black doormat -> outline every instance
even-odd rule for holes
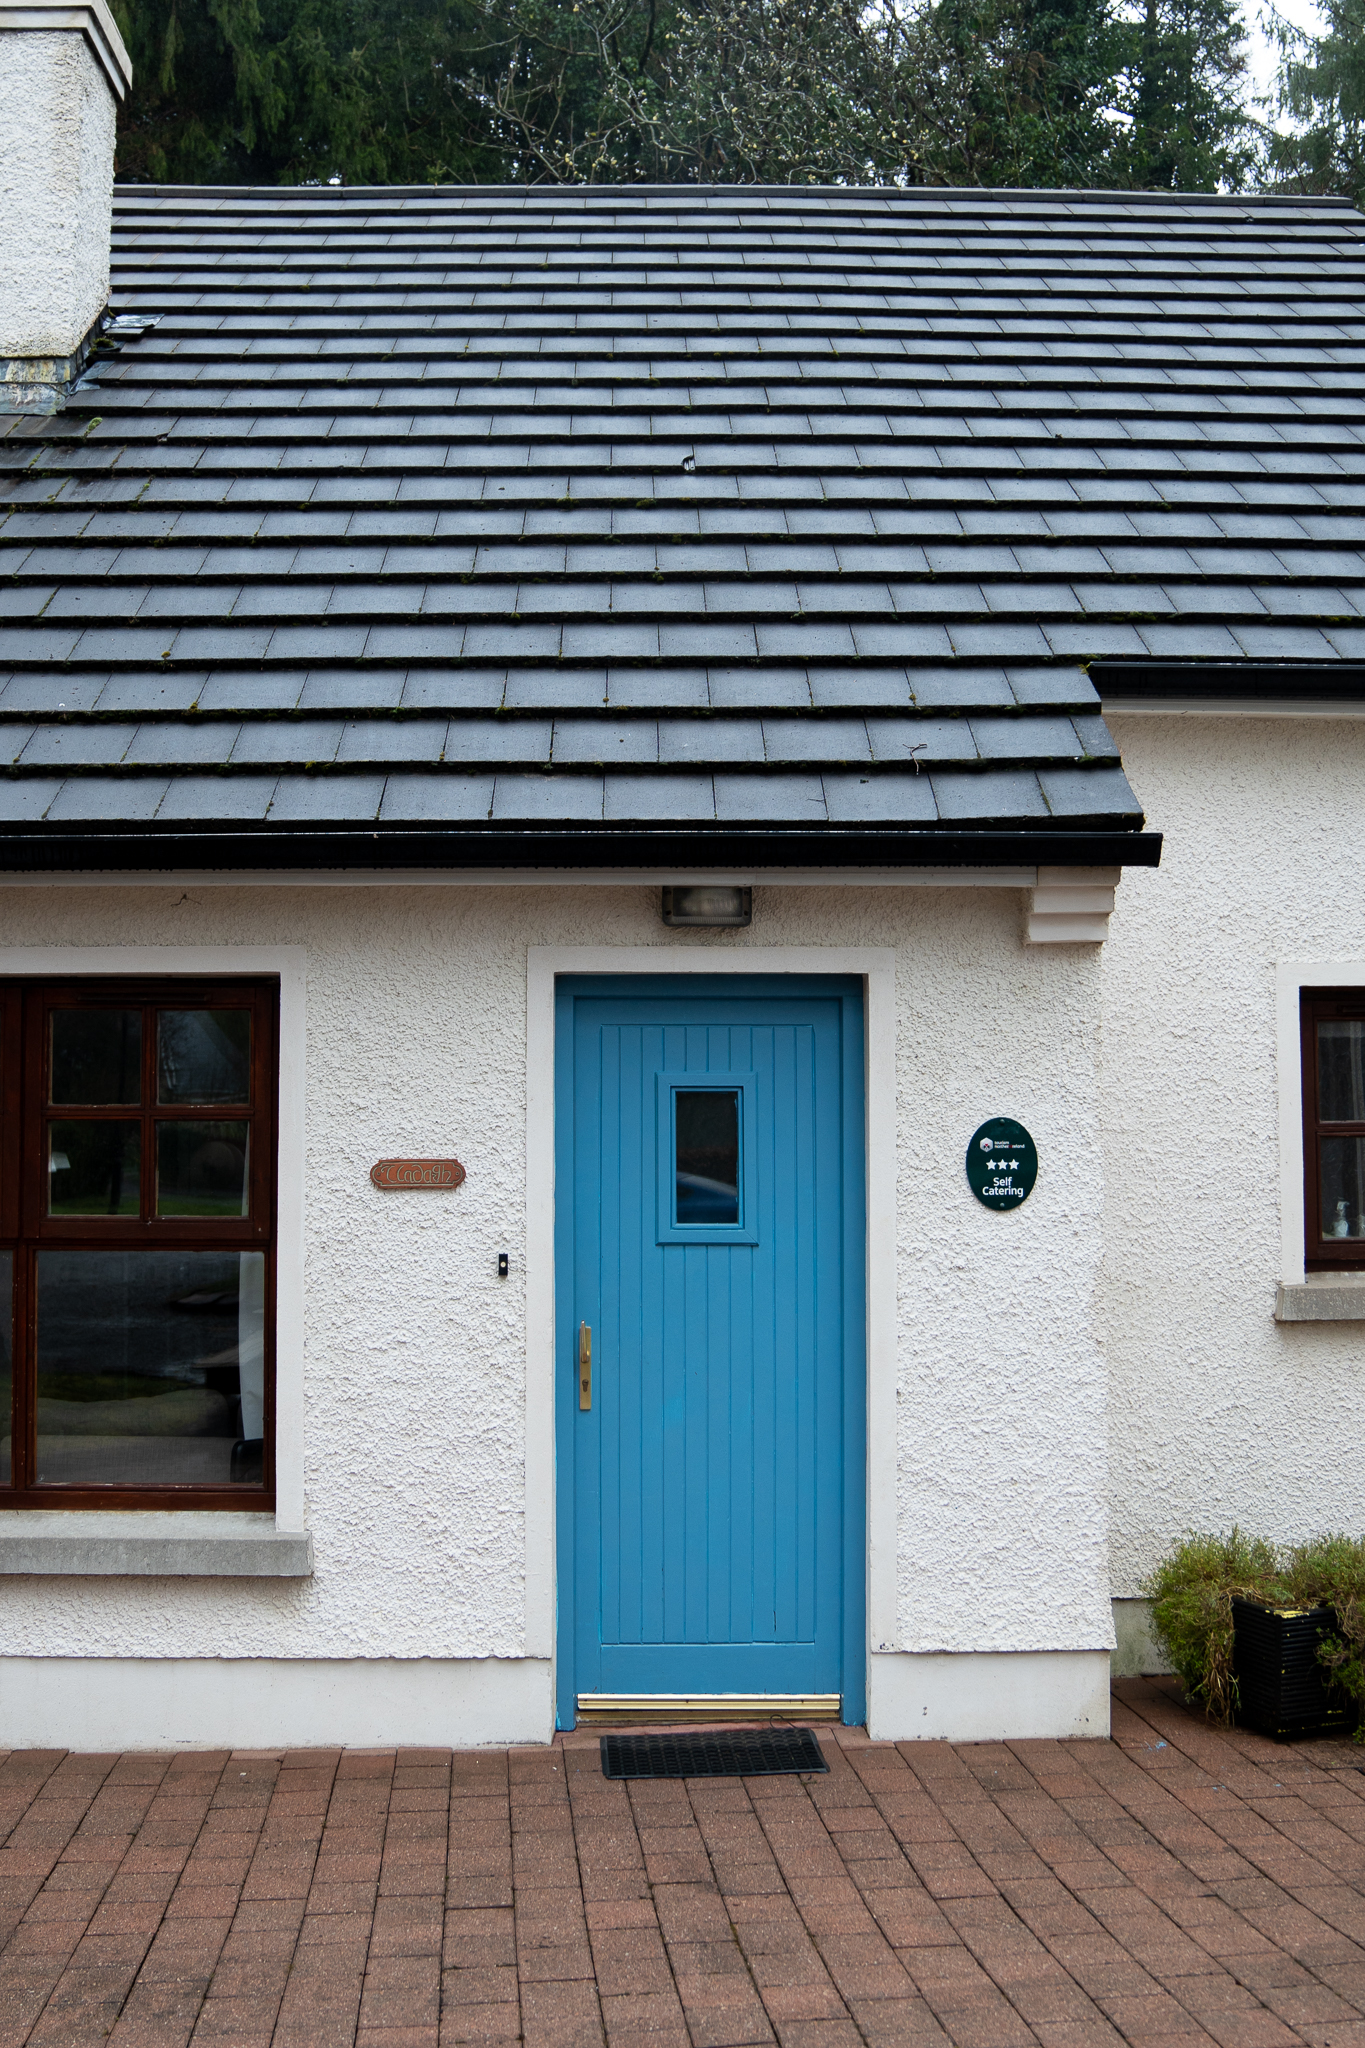
[[[657,1735],[606,1734],[601,1737],[601,1768],[606,1779],[658,1779],[692,1777],[743,1776],[827,1772],[830,1768],[811,1729],[800,1727],[783,1727],[753,1731]]]

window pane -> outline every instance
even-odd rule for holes
[[[40,1483],[187,1484],[259,1480],[262,1426],[264,1254],[172,1251],[56,1251],[37,1254],[37,1478]]]
[[[251,1013],[245,1009],[203,1010],[160,1011],[158,1018],[158,1101],[164,1104],[243,1104],[249,1101]]]
[[[1321,1142],[1321,1225],[1324,1237],[1330,1239],[1357,1239],[1365,1237],[1365,1138],[1324,1138]]]
[[[164,1217],[177,1216],[241,1217],[247,1214],[247,1177],[249,1126],[244,1122],[183,1122],[157,1123],[157,1214]]]
[[[0,1252],[0,1403],[4,1403],[0,1411],[0,1484],[11,1484],[12,1373],[13,1254],[9,1251]]]
[[[1318,1026],[1320,1117],[1325,1121],[1365,1121],[1365,1021],[1335,1020],[1320,1022]]]
[[[141,1036],[142,1013],[137,1010],[81,1010],[54,1010],[51,1014],[51,1100],[54,1105],[132,1105],[140,1102]]]
[[[676,1223],[738,1224],[739,1218],[739,1091],[677,1090],[675,1096]]]
[[[122,1120],[86,1121],[64,1120],[48,1124],[48,1213],[53,1217],[95,1216],[137,1216],[140,1211],[140,1123]]]

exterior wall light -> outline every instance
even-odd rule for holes
[[[746,887],[706,884],[706,885],[663,886],[661,912],[664,925],[675,927],[747,927],[752,922],[752,890]]]

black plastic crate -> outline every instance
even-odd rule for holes
[[[1239,1694],[1238,1722],[1272,1737],[1292,1737],[1354,1728],[1358,1716],[1354,1703],[1330,1681],[1317,1653],[1323,1637],[1337,1632],[1337,1618],[1330,1606],[1304,1610],[1272,1608],[1234,1596],[1234,1668]]]

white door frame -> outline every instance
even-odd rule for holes
[[[856,975],[864,987],[866,1217],[867,1473],[866,1477],[868,1676],[870,1690],[873,1650],[895,1645],[897,1624],[896,1177],[897,1142],[895,953],[887,947],[658,946],[529,947],[527,976],[527,1107],[525,1518],[526,1657],[554,1660],[556,1631],[555,1478],[555,1134],[554,1047],[556,979],[564,975]]]

